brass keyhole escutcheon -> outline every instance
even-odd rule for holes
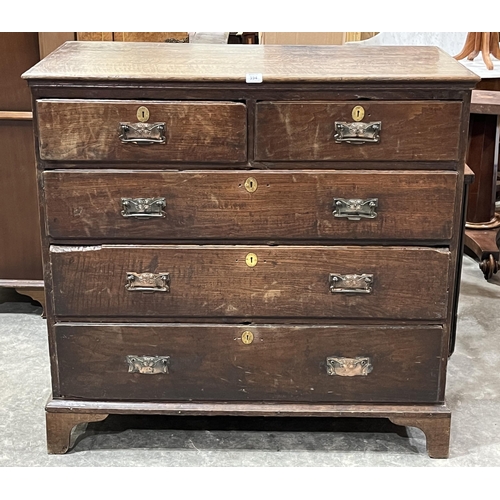
[[[247,266],[250,267],[254,267],[257,265],[258,259],[256,254],[252,253],[248,253],[246,256],[245,261]]]
[[[355,106],[352,111],[352,117],[354,121],[360,121],[363,119],[365,115],[365,111],[363,107],[358,105],[359,106]]]
[[[252,332],[250,331],[246,331],[242,333],[241,338],[242,342],[247,345],[252,343],[254,339],[254,336]]]
[[[146,122],[149,120],[150,114],[150,113],[147,107],[143,106],[140,106],[137,111],[137,119],[141,122]]]
[[[250,178],[247,178],[244,184],[246,191],[252,193],[256,191],[258,186],[257,180],[253,177],[248,177]]]

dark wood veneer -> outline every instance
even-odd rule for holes
[[[69,247],[51,246],[50,264],[56,287],[53,293],[57,317],[74,316],[126,317],[131,316],[164,317],[227,317],[264,318],[273,317],[290,318],[299,317],[322,318],[388,318],[434,320],[446,318],[448,291],[443,285],[449,272],[450,253],[444,250],[414,247],[308,247],[230,246],[103,245],[99,246]],[[373,293],[330,293],[329,286],[329,273],[350,274],[373,274]],[[144,293],[125,289],[127,272],[170,274],[170,292]],[[257,255],[258,265],[249,268],[244,260],[250,251]]]
[[[255,159],[265,161],[306,161],[337,160],[363,161],[386,160],[394,161],[411,160],[457,160],[460,134],[460,124],[461,102],[449,103],[436,101],[374,102],[362,102],[352,101],[342,103],[320,102],[262,102],[257,104],[256,119],[256,138]],[[338,143],[334,140],[335,122],[353,122],[352,110],[357,104],[362,104],[365,111],[364,122],[381,122],[380,143],[351,144]]]
[[[46,406],[49,452],[62,454],[69,446],[69,432],[76,423],[101,419],[111,413],[356,416],[380,416],[425,430],[431,457],[448,456],[451,414],[444,404],[447,357],[455,330],[464,200],[464,163],[471,89],[478,78],[436,48],[274,48],[174,47],[170,44],[67,44],[27,73],[35,104],[35,141],[37,149],[52,378],[54,399]],[[117,121],[131,121],[139,103],[172,112],[168,147],[135,148],[115,144]],[[337,119],[347,121],[354,105],[365,106],[368,120],[382,120],[381,144],[356,146],[334,143],[331,126]],[[164,196],[151,190],[167,189],[165,220],[128,221],[117,215],[116,200],[121,197]],[[379,216],[371,221],[332,221],[330,211],[335,189],[344,196],[379,197]],[[129,373],[122,356],[132,348],[132,355],[163,355],[152,348],[174,352],[166,390],[157,376]],[[367,349],[377,364],[368,376],[326,376],[318,356],[364,356]],[[328,273],[375,274],[371,294],[331,294]],[[170,292],[132,292],[125,289],[127,272],[170,272]],[[261,69],[263,84],[245,84],[245,74]],[[260,183],[257,192],[247,193],[242,186],[250,174]],[[240,342],[243,329],[253,330],[255,339],[249,346]],[[251,269],[244,262],[248,252],[257,253],[260,262]],[[181,116],[193,109],[202,110],[199,121],[193,113],[183,128]],[[250,373],[239,377],[239,366],[248,366]],[[181,372],[182,382],[171,382]]]
[[[246,160],[246,107],[242,103],[219,102],[176,102],[72,100],[38,100],[37,108],[40,148],[40,157],[45,160],[88,160],[93,161],[106,160],[110,161],[117,160],[140,161],[145,160],[189,162],[203,161],[210,162],[224,161],[233,162],[241,162]],[[165,143],[144,145],[124,144],[119,139],[119,123],[138,123],[137,110],[142,106],[146,106],[149,111],[151,123],[165,123]]]
[[[251,326],[202,325],[166,326],[149,325],[93,326],[57,325],[56,332],[60,362],[61,397],[105,400],[218,401],[373,402],[395,402],[434,403],[439,400],[438,381],[441,365],[445,360],[441,358],[444,333],[442,328],[429,326],[401,327],[364,326],[360,327],[255,325]],[[344,377],[327,375],[325,357],[333,355],[349,357],[368,356],[374,369],[366,376]],[[170,356],[168,372],[152,375],[128,372],[127,355]],[[254,341],[247,346],[241,340],[241,334],[248,329],[254,334]]]
[[[452,222],[448,215],[454,209],[457,173],[380,171],[374,179],[372,171],[288,171],[284,172],[252,171],[139,172],[129,170],[121,172],[107,171],[50,171],[43,174],[47,208],[47,233],[54,239],[107,240],[120,239],[128,241],[150,239],[167,241],[197,239],[241,239],[353,240],[449,240],[452,236]],[[369,199],[378,198],[377,216],[373,219],[350,220],[333,216],[334,198],[350,199],[354,198]],[[160,218],[139,219],[123,217],[121,200],[125,198],[165,197],[165,216]],[[245,182],[251,175],[257,184],[256,192],[246,192]]]

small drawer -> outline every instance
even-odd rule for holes
[[[256,108],[255,160],[266,161],[454,161],[458,161],[462,106],[460,102],[431,101],[350,101],[346,102],[259,102]]]
[[[450,251],[416,247],[267,246],[225,246],[101,245],[97,246],[50,246],[50,262],[53,279],[53,296],[56,316],[60,318],[96,317],[163,318],[223,317],[246,318],[370,318],[440,320],[446,318],[449,283]]]
[[[387,403],[435,403],[442,399],[442,374],[446,363],[446,343],[443,328],[439,326],[297,326],[261,325],[248,327],[229,325],[123,325],[55,325],[60,387],[60,397],[106,400],[215,401],[263,401]]]
[[[247,157],[247,113],[245,104],[229,102],[142,101],[82,100],[62,100],[38,100],[36,104],[39,133],[40,156],[42,160],[77,161],[148,161],[171,162],[244,162]]]
[[[287,240],[393,240],[445,241],[451,239],[457,188],[457,172],[360,172],[346,171],[295,173],[253,171],[249,173],[212,171],[178,172],[115,172],[94,170],[85,172],[71,171],[48,171],[43,174],[46,204],[47,232],[53,239],[156,240],[248,239]]]

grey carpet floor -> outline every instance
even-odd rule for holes
[[[457,346],[449,364],[447,387],[447,402],[453,412],[450,456],[449,460],[432,460],[426,455],[424,434],[418,429],[397,427],[382,419],[297,419],[199,418],[151,416],[112,416],[102,422],[77,426],[73,433],[74,448],[65,455],[48,455],[46,451],[44,407],[50,392],[50,379],[45,320],[40,317],[40,309],[29,302],[12,302],[5,292],[0,307],[0,466],[283,466],[400,466],[439,467],[462,466],[500,466],[500,275],[486,283],[475,261],[466,256],[463,265]]]

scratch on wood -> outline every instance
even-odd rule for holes
[[[51,245],[50,250],[53,253],[58,253],[79,252],[94,251],[98,251],[102,249],[102,245],[90,246],[65,246]]]

